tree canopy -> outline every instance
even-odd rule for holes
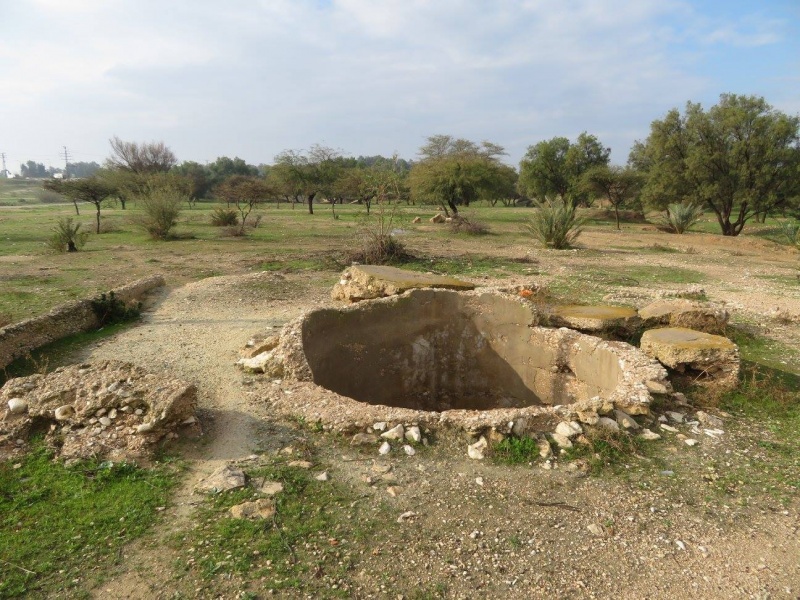
[[[671,109],[663,119],[653,121],[648,138],[643,142],[636,142],[628,161],[647,176],[641,197],[649,206],[662,209],[674,202],[700,202],[714,213],[724,235],[734,236],[740,233],[749,219],[796,202],[800,186],[797,167],[800,163],[800,117],[787,115],[774,109],[762,97],[722,94],[718,104],[705,111],[700,104],[688,102],[683,115],[676,109]]]
[[[608,166],[610,151],[594,136],[583,131],[574,143],[563,137],[556,137],[530,146],[520,163],[519,176],[519,188],[522,193],[540,200],[554,196],[561,198],[574,206],[588,202],[588,196],[581,180],[584,173],[595,166]]]
[[[96,233],[100,234],[100,213],[102,205],[105,201],[116,193],[115,187],[99,177],[94,176],[85,179],[63,180],[54,179],[45,181],[43,185],[47,189],[54,191],[75,202],[81,201],[90,203],[94,205],[96,210]]]
[[[619,209],[628,203],[634,200],[641,186],[641,174],[631,167],[609,166],[595,166],[585,172],[582,179],[584,186],[590,193],[603,196],[612,206],[615,212],[616,228],[620,229]]]
[[[177,164],[177,160],[173,152],[162,142],[141,143],[124,141],[115,135],[110,141],[112,153],[106,162],[106,167],[113,170],[127,171],[138,174],[168,171]]]

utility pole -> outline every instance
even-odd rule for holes
[[[8,172],[8,171],[6,167],[6,155],[4,152],[0,153],[0,158],[2,161],[2,169],[0,169],[0,178],[7,178]]]
[[[67,179],[68,177],[69,153],[68,150],[66,146],[63,146],[63,152],[62,156],[65,162],[64,179]]]

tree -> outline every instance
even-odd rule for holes
[[[557,137],[530,146],[520,163],[519,178],[519,188],[522,193],[542,200],[551,196],[560,197],[574,206],[587,203],[588,197],[585,189],[581,184],[582,175],[592,167],[608,165],[610,152],[595,136],[582,132],[574,144],[564,137]]]
[[[620,229],[619,209],[628,202],[634,199],[641,185],[641,175],[634,169],[630,167],[608,166],[595,166],[585,172],[582,179],[584,188],[591,193],[604,196],[613,207],[615,213],[616,227]]]
[[[413,197],[430,200],[439,203],[446,214],[448,208],[458,217],[458,205],[468,206],[472,202],[485,197],[509,195],[513,193],[513,183],[509,186],[509,167],[501,163],[498,158],[506,153],[501,146],[485,141],[480,144],[446,135],[434,135],[420,149],[421,161],[412,167],[409,177],[409,186]]]
[[[115,135],[110,141],[112,154],[106,161],[105,166],[110,175],[106,175],[106,179],[119,190],[119,198],[123,209],[125,209],[127,200],[134,196],[142,195],[146,190],[146,176],[156,173],[166,173],[176,165],[177,160],[173,152],[162,142],[139,143],[123,141]]]
[[[96,210],[96,233],[100,234],[100,213],[103,203],[110,197],[116,193],[116,189],[106,181],[98,177],[94,176],[89,178],[69,180],[59,180],[55,179],[45,181],[43,185],[45,188],[56,192],[75,202],[81,201],[90,203],[94,205]]]
[[[698,104],[688,102],[683,115],[674,108],[661,120],[652,121],[649,137],[643,142],[637,142],[631,152],[628,163],[644,172],[646,179],[641,195],[648,205],[662,209],[674,202],[686,203],[700,202],[715,214],[723,235],[735,236],[740,233],[749,219],[795,202],[800,186],[797,175],[800,162],[800,117],[787,115],[774,109],[762,97],[722,94],[718,104],[706,111]]]
[[[333,185],[348,159],[343,159],[341,151],[325,146],[315,144],[307,152],[288,150],[282,152],[275,157],[276,163],[271,170],[284,194],[299,198],[303,197],[307,203],[309,214],[313,214],[313,200],[318,195],[331,195],[333,191]],[[356,161],[352,159],[353,167]]]
[[[259,175],[258,167],[249,164],[239,157],[230,158],[226,156],[222,156],[217,158],[214,162],[210,163],[205,167],[210,188],[214,188],[222,183],[230,177],[235,175],[253,177]]]
[[[49,176],[48,170],[43,163],[36,163],[34,160],[29,160],[20,166],[20,173],[22,178],[45,178]]]
[[[83,178],[92,176],[101,168],[99,164],[95,162],[71,162],[67,164],[65,171],[65,178]]]
[[[178,175],[186,179],[190,184],[190,196],[193,198],[203,198],[207,197],[213,186],[210,176],[209,169],[205,166],[193,161],[186,161],[174,167],[170,172]]]
[[[235,205],[241,216],[239,235],[244,235],[247,218],[257,205],[275,195],[275,192],[264,179],[256,177],[240,175],[234,175],[227,179],[215,189],[215,195],[230,204]]]

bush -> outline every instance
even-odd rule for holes
[[[68,252],[76,252],[85,245],[89,233],[80,231],[81,227],[81,223],[75,223],[71,217],[59,219],[53,230],[52,236],[46,241],[46,245],[52,250],[59,253]]]
[[[36,197],[38,201],[44,204],[50,204],[67,202],[68,200],[63,196],[54,191],[45,189],[41,189],[36,191]]]
[[[360,246],[349,253],[349,261],[365,264],[385,264],[406,262],[413,258],[401,242],[392,235],[392,225],[395,216],[396,206],[387,211],[384,205],[379,205],[379,210],[365,216],[362,221],[361,226],[362,241]]]
[[[690,204],[669,204],[667,210],[667,224],[671,231],[678,234],[683,234],[692,226],[699,221],[702,216],[703,212],[701,205],[689,203]]]
[[[451,232],[456,233],[465,233],[469,235],[484,235],[489,233],[489,228],[485,223],[463,216],[453,217],[449,224]]]
[[[166,186],[153,188],[138,197],[137,203],[142,209],[144,213],[140,219],[140,224],[153,239],[164,240],[171,238],[171,231],[177,223],[182,203],[189,201],[189,196],[175,187]]]
[[[800,245],[800,223],[791,221],[787,221],[781,224],[781,232],[790,245]]]
[[[139,318],[141,310],[141,303],[137,303],[129,306],[123,301],[116,297],[113,290],[107,294],[103,293],[98,297],[90,301],[91,306],[100,323],[101,328],[107,325],[135,320]]]
[[[215,226],[234,226],[238,225],[238,216],[235,210],[218,207],[211,213],[211,224]]]
[[[524,228],[543,245],[549,248],[558,249],[570,248],[582,232],[583,219],[577,216],[575,207],[560,200],[542,202],[538,203],[536,212],[528,221]]]

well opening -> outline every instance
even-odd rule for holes
[[[365,403],[429,411],[484,410],[570,403],[598,396],[608,397],[614,394],[623,378],[619,357],[612,344],[571,330],[536,327],[537,315],[531,305],[512,296],[483,292],[461,292],[425,289],[412,291],[395,298],[367,302],[341,309],[320,309],[307,314],[301,323],[302,347],[314,383],[339,394]]]

